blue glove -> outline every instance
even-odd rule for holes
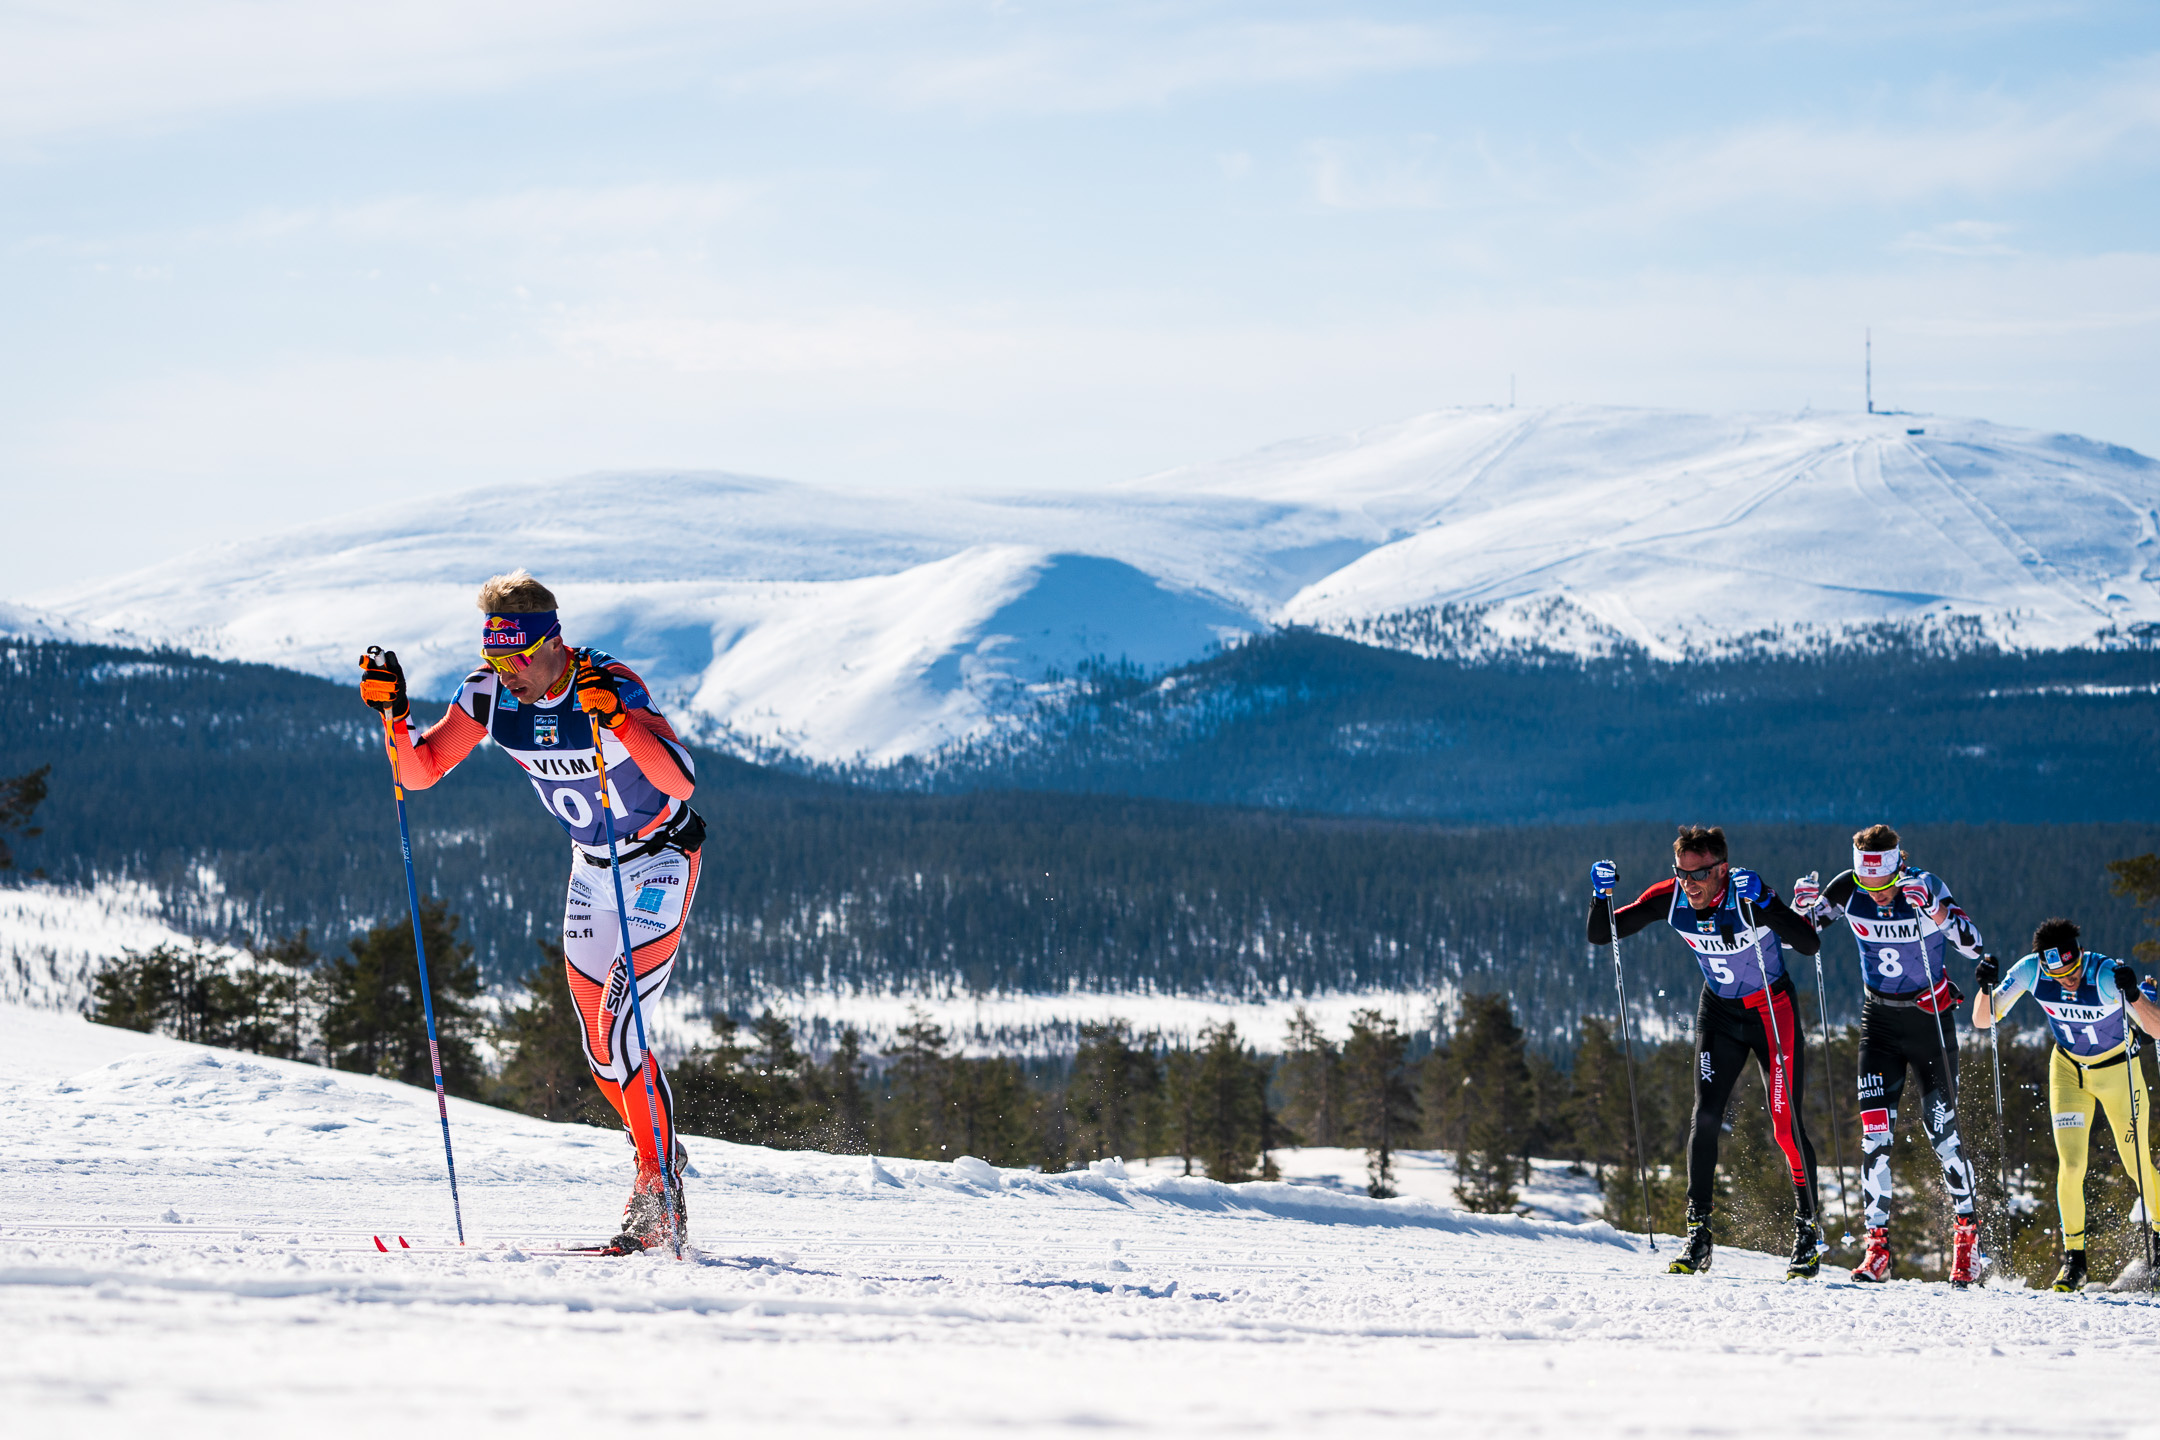
[[[1600,860],[1591,866],[1591,874],[1594,895],[1600,897],[1610,897],[1614,891],[1617,879],[1617,871],[1614,862],[1607,860]]]
[[[1744,868],[1733,868],[1729,873],[1730,888],[1737,899],[1752,903],[1759,902],[1768,891],[1759,874]]]

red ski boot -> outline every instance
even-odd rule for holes
[[[1891,1260],[1886,1227],[1875,1227],[1868,1231],[1866,1250],[1861,1264],[1851,1272],[1851,1279],[1861,1283],[1886,1283],[1891,1276]]]
[[[1960,1215],[1955,1218],[1953,1242],[1953,1257],[1950,1275],[1950,1281],[1954,1288],[1963,1289],[1973,1284],[1975,1279],[1974,1266],[1979,1237],[1978,1227],[1974,1216]]]

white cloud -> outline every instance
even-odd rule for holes
[[[406,94],[485,95],[567,75],[613,75],[624,86],[694,82],[761,93],[791,92],[914,107],[958,106],[1001,111],[1095,111],[1157,104],[1194,91],[1325,82],[1467,62],[1478,50],[1441,27],[1338,17],[1274,22],[1215,18],[1222,7],[1109,6],[1077,14],[991,13],[957,0],[325,0],[49,0],[0,8],[0,136],[17,142],[99,128],[156,126],[216,115]]]
[[[984,44],[970,36],[935,48],[907,41],[748,70],[731,81],[743,89],[843,95],[910,107],[950,107],[999,112],[1093,112],[1161,105],[1192,93],[1285,85],[1328,85],[1360,77],[1465,65],[1486,52],[1461,26],[1385,23],[1338,16],[1308,21],[1163,23],[1150,7],[1128,6],[1091,13],[1089,25],[1028,26]]]
[[[1685,138],[1658,147],[1640,158],[1610,161],[1622,197],[1607,216],[1651,225],[1762,204],[1815,210],[1854,205],[1903,205],[1953,195],[1985,197],[2048,190],[2101,164],[2150,170],[2160,142],[2160,62],[2146,58],[2074,95],[2043,101],[2010,99],[1998,94],[1943,98],[1932,107],[1943,116],[1900,125],[1843,126],[1793,121],[1759,123],[1711,139]]]
[[[694,231],[742,218],[765,192],[748,183],[697,181],[542,187],[463,197],[422,194],[393,195],[351,205],[262,209],[229,224],[195,230],[184,238],[221,243],[277,242],[315,238],[430,245],[515,241],[544,242],[567,238],[612,247],[637,247],[673,230]]]
[[[1895,248],[1906,251],[1968,257],[2004,257],[2017,255],[2019,251],[2004,240],[2014,227],[2001,223],[1966,219],[1943,222],[1922,230],[1910,231],[1899,239]]]
[[[267,107],[406,93],[486,93],[540,77],[665,60],[689,30],[708,36],[810,6],[811,0],[494,0],[302,0],[50,0],[0,9],[0,134],[20,139],[102,127],[151,125]]]

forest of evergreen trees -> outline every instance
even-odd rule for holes
[[[677,982],[711,1007],[744,1016],[800,987],[1143,990],[1240,995],[1379,989],[1506,993],[1537,1051],[1567,1054],[1579,1016],[1609,1003],[1609,965],[1581,941],[1586,865],[1609,854],[1630,885],[1661,875],[1672,821],[1728,819],[1791,781],[1787,764],[1715,772],[1663,818],[1598,824],[1459,827],[1426,822],[1047,792],[892,793],[819,782],[700,750],[698,805],[713,823]],[[6,642],[13,683],[0,689],[0,774],[49,767],[41,835],[16,841],[24,864],[71,882],[121,875],[156,883],[183,931],[259,946],[303,928],[317,935],[347,935],[402,907],[402,880],[378,734],[350,688],[272,668],[89,647]],[[483,753],[411,805],[421,882],[459,914],[485,982],[514,985],[560,916],[562,837],[513,768]],[[1989,936],[2016,938],[2049,912],[2076,914],[2096,938],[2128,933],[2136,912],[2110,891],[2100,860],[2160,849],[2160,826],[2142,823],[2015,824],[1926,822],[1892,811],[1918,858],[1945,875]],[[1733,823],[1736,856],[1785,885],[1795,873],[1841,868],[1852,828],[1878,816],[1855,803],[1854,820]],[[1693,966],[1681,946],[1644,940],[1629,951],[1652,1035],[1689,1022]],[[1832,1013],[1850,1019],[1859,996],[1853,975],[1830,969]],[[2141,813],[2127,783],[2120,813]]]
[[[1521,1191],[1536,1158],[1564,1161],[1595,1175],[1617,1227],[1642,1230],[1645,1178],[1655,1227],[1670,1235],[1684,1227],[1685,1147],[1692,1103],[1695,1051],[1686,1037],[1636,1044],[1633,1091],[1612,1015],[1584,1014],[1556,1058],[1532,1049],[1506,995],[1468,994],[1446,1030],[1414,1038],[1376,1011],[1358,1013],[1340,1042],[1324,1034],[1301,1009],[1282,1036],[1241,1035],[1233,1024],[1209,1026],[1190,1044],[1166,1044],[1121,1022],[1085,1026],[1075,1055],[1057,1064],[958,1053],[946,1031],[920,1014],[883,1054],[869,1055],[852,1031],[822,1055],[784,1013],[768,1008],[748,1023],[717,1015],[709,1038],[669,1062],[682,1130],[747,1144],[945,1160],[971,1155],[996,1164],[1068,1170],[1100,1160],[1175,1157],[1185,1171],[1233,1182],[1275,1178],[1271,1152],[1293,1145],[1346,1146],[1367,1154],[1367,1193],[1392,1195],[1395,1154],[1408,1149],[1446,1151],[1465,1208],[1494,1213],[1521,1209]],[[116,956],[97,976],[93,1017],[102,1022],[428,1085],[411,930],[401,913],[353,937],[342,955],[324,956],[303,932],[228,962],[201,945]],[[488,1005],[457,918],[431,897],[422,907],[447,1088],[544,1118],[613,1127],[619,1124],[587,1077],[558,950],[525,974],[516,1004]],[[2029,1013],[2001,1041],[2003,1121],[1993,1115],[1993,1047],[1974,1036],[1961,1017],[1947,1036],[1963,1053],[1961,1109],[1967,1151],[1980,1171],[1988,1242],[2014,1269],[2043,1281],[2052,1272],[2054,1174],[2046,1085],[2049,1046]],[[1759,1076],[1751,1072],[1728,1109],[1718,1185],[1720,1238],[1775,1252],[1790,1239],[1791,1191],[1771,1142]],[[1817,1142],[1832,1240],[1863,1233],[1839,1192],[1857,1199],[1857,1107],[1851,1101],[1859,1031],[1810,1025],[1803,1108]],[[1937,1164],[1915,1123],[1903,1125],[1893,1154],[1901,1195],[1891,1228],[1900,1274],[1939,1279],[1947,1267],[1948,1203]],[[2135,1197],[2098,1146],[2088,1181],[2096,1275],[2129,1259]],[[2115,866],[2115,880],[2134,903],[2160,904],[2160,859],[2148,854]],[[1858,1259],[1848,1237],[1831,1259],[1849,1265]],[[1803,988],[1800,1014],[1816,1014],[1812,995]],[[2160,947],[2145,941],[2141,959],[2160,959]]]

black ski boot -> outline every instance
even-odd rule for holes
[[[2085,1284],[2087,1277],[2087,1256],[2083,1249],[2064,1251],[2062,1265],[2051,1286],[2052,1290],[2059,1293],[2069,1293],[2077,1291]]]
[[[1814,1278],[1819,1274],[1821,1254],[1825,1247],[1820,1227],[1812,1217],[1795,1217],[1796,1240],[1785,1278],[1789,1281]]]
[[[1714,1254],[1714,1238],[1709,1217],[1697,1218],[1690,1216],[1686,1246],[1682,1254],[1668,1264],[1668,1274],[1690,1275],[1706,1272],[1711,1266]]]

